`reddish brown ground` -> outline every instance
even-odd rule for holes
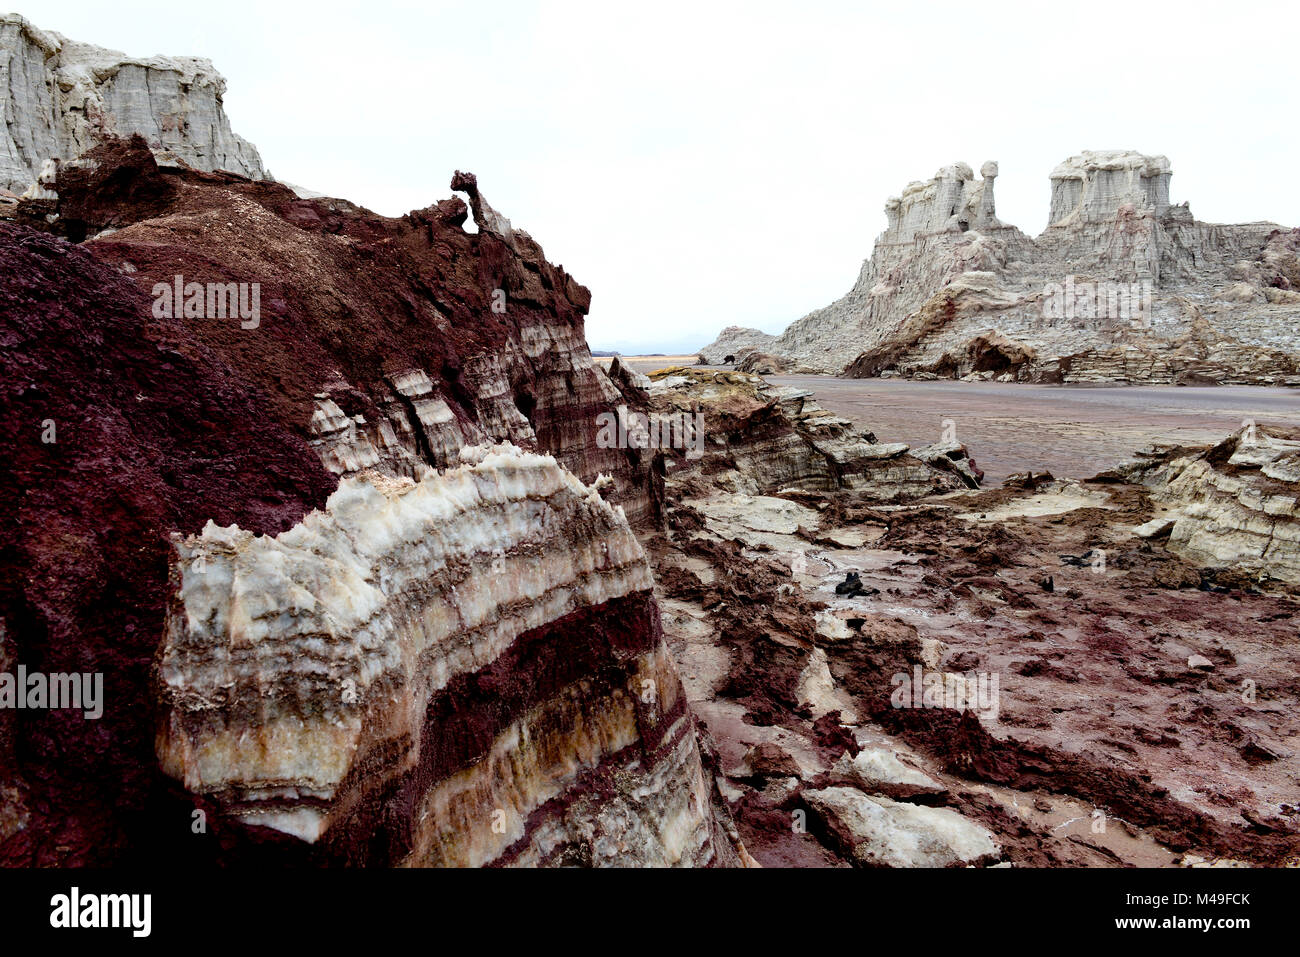
[[[1184,853],[1273,865],[1300,860],[1300,643],[1295,640],[1295,596],[1242,591],[1229,573],[1202,572],[1128,530],[1150,516],[1145,491],[1101,483],[1091,487],[1109,507],[983,522],[959,518],[1015,503],[1034,489],[1002,489],[960,495],[896,511],[857,510],[878,537],[865,549],[816,548],[807,575],[792,579],[788,556],[741,543],[712,541],[689,508],[669,508],[675,539],[652,542],[664,595],[701,610],[728,657],[715,696],[739,704],[744,721],[716,720],[709,725],[722,754],[744,752],[748,725],[784,728],[793,754],[815,741],[829,763],[849,742],[816,725],[797,699],[794,687],[813,647],[821,647],[859,716],[857,737],[915,750],[947,793],[912,799],[949,806],[991,828],[1015,865],[1171,865]],[[732,807],[751,854],[769,865],[844,861],[842,839],[827,833],[791,834],[790,812],[802,806],[798,792],[834,782],[824,774],[804,779],[792,793],[776,784],[790,772],[777,769],[731,782],[744,794]],[[941,670],[998,675],[1001,711],[993,722],[948,709],[891,708],[891,675],[909,671],[921,658],[922,638],[943,641]],[[858,620],[858,638],[830,642],[811,627],[818,602]],[[834,586],[853,567],[877,594],[848,600],[835,594]],[[1095,547],[1108,552],[1105,573],[1062,563]],[[701,660],[677,637],[673,645],[688,676]],[[1193,653],[1215,663],[1209,673],[1187,667]],[[1099,835],[1089,826],[1098,811],[1110,827]],[[839,501],[826,514],[847,513]]]

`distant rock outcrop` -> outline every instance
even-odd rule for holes
[[[1052,170],[1049,227],[1035,239],[996,219],[993,190],[998,165],[986,162],[978,179],[965,163],[943,168],[928,182],[913,184],[886,205],[887,225],[852,290],[841,299],[796,321],[780,336],[760,347],[793,370],[867,377],[882,374],[990,378],[1006,381],[1113,381],[1300,384],[1300,232],[1265,223],[1214,225],[1195,221],[1187,205],[1170,205],[1171,166],[1165,157],[1122,152],[1083,152]]]
[[[732,364],[741,360],[747,352],[760,350],[765,351],[777,340],[776,336],[749,327],[731,326],[724,329],[713,343],[699,350],[699,354],[706,364],[715,365]]]
[[[56,33],[40,30],[17,14],[0,14],[0,104],[6,121],[0,129],[0,188],[39,195],[52,179],[59,164],[76,160],[109,136],[142,135],[163,165],[187,164],[203,171],[224,170],[259,180],[267,175],[256,147],[233,132],[222,105],[226,82],[207,59],[191,57],[135,57],[68,39]]]
[[[735,364],[738,371],[760,375],[775,375],[790,372],[790,363],[783,358],[755,350],[744,352],[743,358]]]
[[[680,367],[655,372],[647,389],[650,419],[669,419],[687,409],[700,412],[709,441],[700,443],[699,450],[665,451],[665,471],[680,488],[717,489],[743,494],[772,494],[782,489],[833,491],[846,488],[880,501],[903,501],[960,487],[964,482],[953,460],[935,460],[949,452],[964,458],[966,450],[954,443],[951,449],[935,447],[910,454],[908,444],[877,442],[873,434],[859,432],[851,421],[822,408],[811,391],[769,384],[754,374]]]

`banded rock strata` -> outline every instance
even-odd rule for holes
[[[165,164],[184,163],[201,170],[224,170],[256,179],[267,176],[256,147],[233,132],[222,103],[226,82],[207,59],[188,57],[132,57],[41,30],[16,14],[0,14],[0,105],[6,122],[0,132],[0,188],[42,197],[58,163],[74,162],[109,137],[141,134]]]
[[[178,588],[158,661],[167,716],[158,744],[161,766],[195,793],[214,796],[233,816],[325,845],[329,857],[359,863],[476,866],[495,862],[666,865],[708,863],[714,856],[709,793],[679,682],[663,647],[649,566],[623,515],[548,457],[499,446],[464,449],[461,466],[411,481],[371,475],[345,479],[323,510],[275,538],[212,525],[178,544]]]
[[[1163,511],[1135,531],[1144,538],[1167,537],[1166,548],[1199,566],[1226,569],[1235,578],[1258,586],[1274,581],[1300,586],[1300,441],[1248,425],[1212,448],[1195,450],[1169,449],[1120,469],[1129,479],[1147,486]]]
[[[1169,203],[1170,163],[1165,157],[1120,151],[1082,153],[1052,171],[1049,225],[1036,239],[997,219],[992,197],[997,164],[986,163],[978,180],[964,163],[943,168],[929,182],[915,183],[885,206],[888,223],[849,294],[795,322],[764,348],[793,371],[867,376],[890,375],[996,378],[1002,381],[1095,382],[1299,383],[1300,233],[1268,223],[1217,225],[1195,221],[1187,205]]]

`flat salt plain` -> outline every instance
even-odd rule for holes
[[[1086,478],[1133,457],[1137,450],[1155,444],[1201,445],[1215,442],[1252,420],[1259,426],[1300,431],[1300,390],[1280,387],[1060,386],[942,380],[869,379],[861,380],[806,376],[767,376],[768,382],[812,390],[823,407],[852,420],[861,430],[874,432],[879,441],[924,445],[939,441],[949,418],[958,438],[986,474],[985,487],[1001,483],[1010,473],[1047,470],[1059,477]],[[627,357],[630,366],[643,374],[673,365],[688,364],[691,357]]]

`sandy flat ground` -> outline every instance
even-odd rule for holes
[[[1075,478],[1086,478],[1129,458],[1135,450],[1151,444],[1206,444],[1240,428],[1247,418],[1262,426],[1300,427],[1300,390],[1259,387],[1184,387],[1162,386],[1097,387],[881,379],[855,380],[821,376],[771,376],[768,381],[814,390],[822,406],[853,420],[861,429],[873,431],[881,442],[900,441],[916,446],[940,440],[946,419],[951,419],[957,436],[986,474],[986,486],[1000,482],[1009,474],[1032,469]]]
[[[698,364],[698,355],[694,354],[687,355],[641,356],[625,356],[621,357],[625,363],[635,371],[643,374],[647,374],[661,369],[685,365],[692,366]],[[594,357],[596,362],[606,367],[612,362],[612,357]]]

